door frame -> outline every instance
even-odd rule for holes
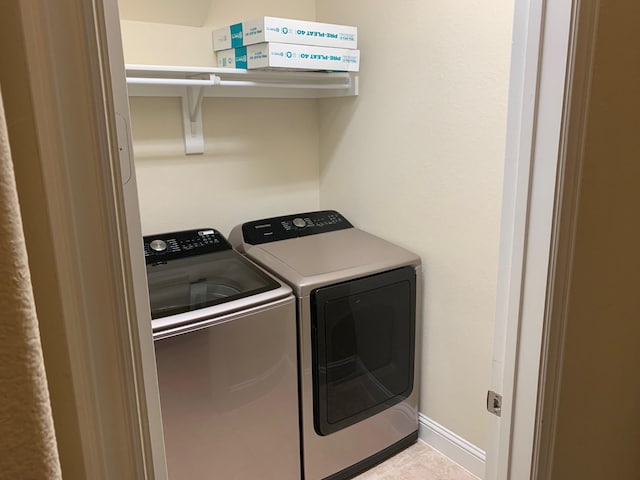
[[[491,390],[502,394],[502,417],[490,417],[489,448],[485,476],[485,480],[532,479],[549,479],[553,451],[566,319],[566,304],[571,265],[588,103],[599,3],[579,0],[525,0],[516,2],[513,43],[500,256]]]
[[[1,71],[3,96],[10,101],[5,103],[14,165],[29,164],[28,173],[16,181],[29,258],[47,258],[51,265],[29,264],[43,347],[45,367],[51,394],[52,410],[62,470],[66,478],[167,480],[163,438],[136,186],[128,122],[128,109],[117,2],[113,0],[66,0],[58,3],[45,0],[6,0],[0,8],[0,29],[10,32],[13,45],[2,45],[3,52],[20,52],[13,69]],[[124,127],[118,120],[119,114],[125,121]],[[55,304],[58,309],[43,308]]]

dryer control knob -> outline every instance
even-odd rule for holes
[[[293,225],[299,228],[302,228],[306,226],[306,223],[304,219],[298,217],[298,218],[293,219]]]
[[[167,249],[167,243],[162,240],[156,239],[158,240],[153,240],[149,245],[152,250],[156,252],[161,252]]]

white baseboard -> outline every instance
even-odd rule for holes
[[[486,453],[469,442],[431,419],[420,413],[419,416],[419,438],[430,446],[444,455],[480,479],[484,479]]]

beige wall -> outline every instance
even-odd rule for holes
[[[121,20],[121,26],[125,63],[132,64],[174,65],[193,66],[215,66],[215,58],[211,46],[211,30],[206,28],[127,20]]]
[[[425,265],[424,319],[421,412],[481,448],[485,447],[486,425],[485,399],[490,377],[505,134],[513,0],[487,1],[379,2],[374,9],[368,1],[323,0],[317,3],[318,20],[357,24],[362,55],[360,95],[355,103],[341,98],[321,103],[321,166],[320,195],[321,207],[339,209],[358,226],[396,242],[420,254]]]
[[[560,392],[559,419],[553,463],[553,479],[636,479],[640,471],[640,347],[640,259],[638,214],[640,203],[639,119],[640,105],[640,64],[638,60],[640,4],[634,0],[616,2],[601,2],[583,168],[581,183],[574,261],[570,286],[565,351]]]
[[[133,98],[131,103],[132,125],[143,229],[147,233],[206,225],[217,227],[226,233],[235,223],[262,216],[333,207],[343,212],[355,224],[414,250],[422,256],[426,274],[422,412],[483,449],[485,442],[485,401],[491,358],[507,92],[513,0],[449,2],[381,2],[374,8],[364,0],[344,2],[336,0],[213,2],[202,25],[213,26],[266,14],[318,20],[358,25],[363,55],[359,97],[330,100],[266,100],[204,99],[205,155],[184,157],[178,99]],[[213,59],[204,43],[203,28],[194,20],[175,26],[140,21],[140,16],[132,15],[122,21],[126,62],[132,63],[191,64],[210,65]],[[192,48],[181,55],[185,43]],[[170,22],[170,11],[162,21]],[[166,41],[177,34],[181,39]]]
[[[204,99],[203,108],[205,154],[185,156],[179,98],[141,98],[131,100],[132,129],[143,233],[147,234],[207,226],[219,229],[226,236],[237,223],[258,218],[288,213],[294,210],[309,211],[319,208],[318,177],[318,130],[315,100],[243,99]]]
[[[125,63],[194,66],[215,66],[215,58],[212,48],[211,30],[245,19],[256,18],[263,15],[279,16],[310,20],[315,20],[315,0],[271,0],[267,1],[249,0],[240,2],[229,0],[216,1],[208,0],[119,0],[119,4],[125,57]]]
[[[317,101],[284,99],[227,99],[205,98],[202,105],[205,155],[185,155],[180,100],[176,98],[134,97],[130,101],[134,147],[143,233],[147,234],[207,226],[215,227],[226,234],[237,224],[251,219],[319,208],[319,162]],[[182,2],[161,2],[152,17],[157,23],[140,21],[141,15],[132,0],[120,0],[121,13],[130,16],[122,21],[125,63],[203,66],[213,66],[214,60],[211,44],[211,27],[268,14],[315,19],[315,2],[286,0],[232,2],[211,2],[200,24],[211,26],[171,25],[172,19],[189,6]],[[201,2],[194,2],[194,8],[202,8]]]

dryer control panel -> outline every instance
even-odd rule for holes
[[[150,264],[160,262],[164,262],[175,259],[227,250],[232,248],[226,239],[217,230],[210,228],[205,228],[201,229],[189,230],[147,236],[143,237],[144,243],[144,252],[146,264]]]
[[[354,226],[337,211],[329,210],[324,211],[308,212],[259,220],[246,223],[242,225],[242,232],[244,240],[247,244],[255,245],[294,238],[352,228]]]

